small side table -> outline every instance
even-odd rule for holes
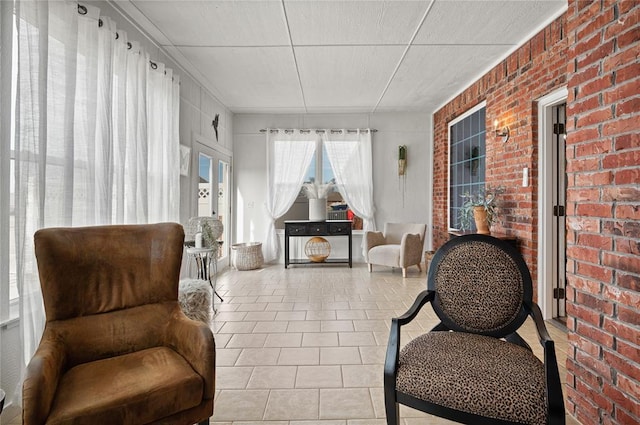
[[[207,280],[213,289],[215,295],[219,298],[220,302],[224,301],[220,295],[216,292],[217,274],[217,247],[205,248],[187,247],[186,252],[188,256],[188,270],[191,275],[191,263],[194,262],[196,269],[196,279]]]

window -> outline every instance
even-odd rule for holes
[[[319,143],[316,148],[316,152],[315,152],[308,171],[304,181],[306,183],[312,183],[318,181],[324,184],[331,183],[329,182],[335,183],[335,179],[327,153],[326,149],[323,143]]]
[[[460,230],[459,212],[463,202],[462,194],[469,193],[476,193],[485,186],[485,166],[486,162],[485,139],[486,128],[485,123],[485,109],[484,102],[463,116],[449,123],[449,229]]]

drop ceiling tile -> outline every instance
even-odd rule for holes
[[[290,28],[293,45],[338,45],[361,44],[369,45],[378,44],[408,44],[428,5],[426,1],[297,1],[285,0],[285,7]]]
[[[392,73],[404,50],[402,46],[323,46],[319,47],[296,47],[295,52],[306,103],[309,112],[318,111],[327,111],[333,108],[340,108],[345,111],[350,108],[358,109],[362,111],[371,110],[382,93]]]
[[[533,0],[513,1],[457,1],[436,1],[416,37],[414,44],[498,44],[511,45],[519,43],[549,17],[558,13],[566,7],[566,0],[537,1]]]
[[[209,83],[217,88],[217,95],[223,104],[233,111],[237,106],[246,111],[258,108],[303,108],[303,103],[294,63],[290,47],[183,47],[179,49],[184,57],[209,80]]]
[[[133,0],[134,5],[156,26],[161,29],[165,36],[176,46],[265,46],[290,45],[281,2],[277,0],[242,1],[155,1]]]
[[[460,45],[456,46],[411,46],[404,60],[376,111],[401,110],[416,110],[431,111],[477,78],[479,73],[497,60],[504,52],[504,48],[500,46],[476,46]]]

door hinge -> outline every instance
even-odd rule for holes
[[[553,298],[556,299],[564,299],[565,297],[565,289],[563,288],[554,288],[553,293]]]
[[[565,216],[565,207],[561,205],[557,206],[554,206],[553,209],[553,215],[558,217]]]
[[[562,135],[566,134],[565,125],[564,123],[558,123],[553,125],[553,134],[556,135]]]

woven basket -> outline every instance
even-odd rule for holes
[[[241,243],[233,244],[232,247],[233,254],[232,263],[237,270],[243,271],[256,269],[262,267],[264,260],[262,252],[262,242],[250,242],[248,243]]]

